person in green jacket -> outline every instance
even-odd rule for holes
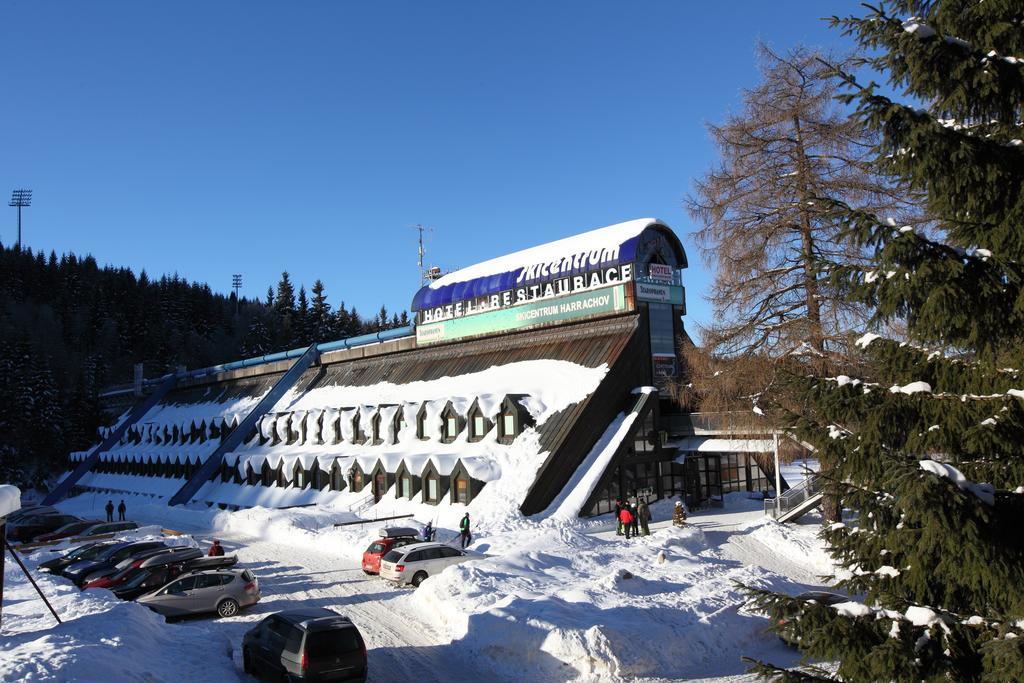
[[[471,542],[470,519],[468,511],[461,520],[459,525],[461,540],[461,545],[464,550]]]

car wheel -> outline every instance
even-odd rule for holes
[[[236,615],[239,610],[239,603],[233,599],[229,598],[219,603],[217,607],[217,612],[220,617],[230,617]]]
[[[415,574],[412,579],[411,582],[414,587],[419,587],[421,584],[428,576],[426,572],[420,571]]]
[[[253,664],[251,660],[251,656],[250,652],[248,648],[243,648],[242,657],[243,669],[245,673],[250,674],[254,674],[254,669]]]

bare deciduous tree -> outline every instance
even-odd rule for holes
[[[872,140],[865,138],[864,127],[851,120],[834,99],[836,85],[829,58],[800,46],[781,56],[762,44],[757,50],[763,82],[743,93],[743,111],[708,129],[720,154],[720,162],[695,184],[695,193],[685,200],[689,213],[704,226],[694,235],[704,261],[716,271],[711,300],[715,322],[702,329],[702,345],[707,351],[727,357],[750,353],[775,358],[801,351],[818,357],[842,352],[847,332],[865,318],[863,309],[833,292],[827,278],[830,265],[859,261],[863,255],[836,237],[841,228],[832,200],[876,210],[891,208],[894,216],[906,214],[903,196],[889,181],[872,173],[870,166]]]

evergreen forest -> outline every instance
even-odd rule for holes
[[[302,285],[297,291],[286,271],[262,301],[215,293],[206,283],[189,282],[176,274],[151,279],[144,270],[136,274],[128,267],[100,266],[92,255],[46,253],[0,245],[0,435],[0,480],[16,484],[38,484],[64,469],[67,453],[94,444],[97,428],[106,422],[98,396],[105,386],[132,382],[135,364],[142,363],[146,378],[158,377],[182,366],[191,369],[406,325],[407,313],[391,314],[383,307],[374,317],[364,317],[341,302],[332,308],[322,282],[317,280],[308,294]]]

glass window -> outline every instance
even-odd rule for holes
[[[193,589],[195,585],[197,576],[190,576],[181,579],[170,584],[163,592],[164,593],[172,594],[185,592]]]
[[[440,553],[441,557],[445,558],[450,557],[457,557],[463,555],[459,551],[450,547],[446,546],[438,549]]]
[[[502,414],[503,426],[503,432],[502,436],[511,438],[515,436],[515,420],[512,412]]]
[[[438,500],[439,492],[438,479],[432,476],[427,478],[427,496],[428,500],[434,501]]]
[[[667,303],[648,303],[651,350],[652,354],[669,355],[675,355],[674,328],[672,310],[672,305]]]
[[[456,486],[456,502],[462,504],[468,504],[468,480],[464,478],[460,477],[455,480]]]
[[[297,467],[294,474],[294,483],[295,487],[299,488],[303,488],[306,483],[305,471],[301,467]]]
[[[287,652],[294,653],[299,653],[303,636],[303,632],[299,629],[293,626],[288,630],[284,648]]]
[[[415,551],[410,553],[405,557],[404,561],[407,563],[411,563],[420,561],[424,559],[423,555],[423,551]]]
[[[452,440],[456,436],[458,432],[457,423],[457,418],[454,416],[450,416],[446,418],[446,437]]]
[[[333,663],[334,658],[343,653],[351,653],[360,651],[362,646],[356,629],[352,627],[309,633],[307,638],[306,653],[309,660],[315,662],[322,660],[329,660]]]
[[[388,562],[393,563],[398,561],[403,556],[403,551],[397,550],[392,550],[383,556],[382,560]]]
[[[484,420],[483,416],[478,414],[474,416],[473,421],[473,437],[481,437],[485,432],[484,424]]]
[[[412,484],[410,475],[406,475],[401,478],[401,496],[403,497],[410,498],[412,494]]]

